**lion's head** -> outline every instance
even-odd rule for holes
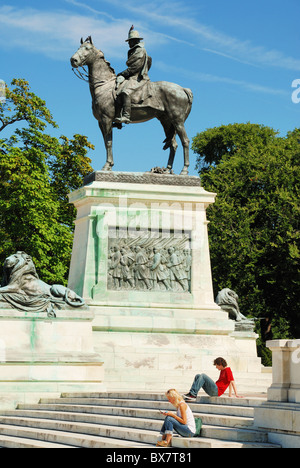
[[[224,310],[228,312],[230,317],[234,320],[241,320],[243,316],[240,312],[238,302],[238,295],[233,291],[228,288],[223,288],[218,294],[215,302]]]
[[[31,274],[38,279],[38,277],[35,266],[32,259],[29,255],[22,251],[18,251],[17,253],[7,257],[4,263],[3,268],[3,275],[1,287],[7,286],[11,284],[19,284],[24,274]]]
[[[216,302],[219,306],[226,305],[238,308],[238,295],[233,291],[228,288],[223,288],[218,294],[216,300]]]
[[[17,253],[6,258],[3,268],[3,274],[2,285],[0,289],[0,301],[4,300],[17,309],[23,311],[38,312],[42,312],[46,311],[49,317],[56,317],[54,307],[57,306],[60,310],[61,304],[65,303],[73,307],[81,307],[85,305],[85,301],[74,292],[61,285],[50,286],[39,279],[31,256],[22,251],[18,251]]]

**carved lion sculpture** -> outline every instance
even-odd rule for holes
[[[229,312],[229,317],[234,320],[238,322],[246,320],[248,321],[248,319],[242,314],[241,314],[238,303],[238,295],[233,291],[228,288],[223,288],[218,294],[216,299],[216,303],[223,309],[228,312]]]
[[[34,312],[47,311],[48,315],[55,316],[54,308],[55,304],[59,309],[63,303],[73,307],[80,307],[85,304],[84,300],[74,292],[61,285],[55,285],[51,286],[39,279],[35,266],[31,257],[24,252],[18,251],[16,254],[12,255],[5,260],[3,268],[3,277],[0,292],[0,300],[4,300],[14,307],[21,310]]]

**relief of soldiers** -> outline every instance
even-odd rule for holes
[[[187,280],[186,282],[187,277],[185,272],[182,266],[182,262],[177,252],[176,252],[174,247],[172,247],[168,249],[169,256],[170,255],[169,259],[169,263],[167,265],[170,270],[170,275],[171,285],[173,290],[176,290],[176,283],[179,283],[182,287],[184,291],[188,291]]]
[[[133,279],[130,267],[133,262],[133,258],[131,257],[129,253],[126,252],[125,247],[120,250],[121,255],[120,262],[121,266],[122,280],[125,284],[129,283],[129,284],[133,289],[135,286],[134,279]]]
[[[136,270],[136,278],[138,282],[143,283],[144,283],[148,290],[152,290],[152,286],[150,282],[150,270],[148,264],[149,261],[147,257],[140,246],[136,246],[136,260],[135,258],[136,265],[135,272]]]
[[[121,282],[122,274],[120,261],[121,259],[121,253],[118,247],[119,246],[114,246],[113,251],[113,253],[111,257],[110,267],[111,273],[113,279],[114,287],[119,290],[121,286]]]
[[[159,283],[163,283],[165,286],[167,290],[171,290],[171,288],[169,280],[169,273],[164,263],[165,263],[165,259],[156,247],[155,249],[154,247],[153,252],[154,252],[153,263],[151,267],[152,277],[154,285],[157,284],[159,287]]]
[[[108,289],[115,289],[156,290],[160,291],[187,292],[191,290],[191,272],[192,258],[190,249],[183,247],[182,242],[174,246],[156,246],[152,243],[144,239],[139,242],[127,243],[124,239],[120,242],[120,246],[115,245],[110,247],[108,253]]]
[[[184,259],[183,263],[184,265],[184,269],[187,275],[188,287],[190,291],[191,289],[191,273],[192,261],[192,257],[189,249],[184,249],[183,253],[184,255]]]

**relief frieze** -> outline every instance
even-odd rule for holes
[[[145,231],[131,233],[124,230],[120,230],[108,239],[108,290],[115,290],[158,291],[183,292],[187,293],[191,291],[191,272],[192,260],[190,235],[177,231],[166,233],[162,231],[153,232]]]

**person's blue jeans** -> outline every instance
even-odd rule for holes
[[[170,416],[167,416],[162,427],[161,432],[162,435],[167,434],[173,434],[174,429],[180,436],[185,437],[193,437],[194,433],[190,430],[188,426],[181,423],[174,418]]]
[[[205,374],[199,374],[195,376],[194,381],[190,390],[191,394],[196,397],[200,389],[203,388],[203,389],[208,395],[212,397],[214,396],[218,396],[218,388],[214,381],[209,377]]]

